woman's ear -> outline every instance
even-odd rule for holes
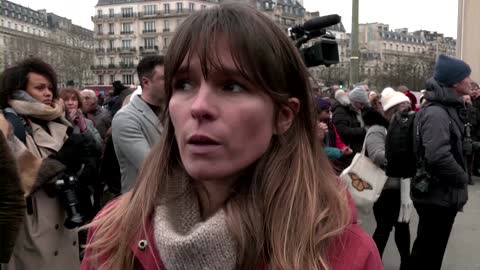
[[[277,119],[276,128],[273,133],[277,135],[285,133],[291,126],[299,110],[300,105],[300,101],[296,98],[289,98],[288,101],[289,106],[284,106],[279,110]]]

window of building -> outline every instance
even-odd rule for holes
[[[168,37],[164,37],[164,48],[166,48],[170,45],[169,44],[170,41]]]
[[[102,58],[101,56],[98,60],[99,65],[102,66],[103,66],[104,62],[103,56]]]
[[[114,24],[113,23],[109,23],[109,34],[114,34]]]
[[[133,75],[129,74],[123,74],[123,79],[122,81],[123,83],[128,85],[133,83]]]
[[[132,28],[132,23],[122,23],[122,33],[120,34],[129,34],[133,33]]]
[[[176,4],[177,8],[177,13],[182,13],[183,11],[183,3],[181,2],[179,2]]]
[[[98,75],[98,79],[99,85],[104,85],[104,80],[103,75]]]
[[[201,5],[201,8],[202,10],[207,8],[207,6],[205,5]]]
[[[123,8],[121,9],[122,15],[122,17],[131,17],[135,16],[133,14],[133,8]]]
[[[111,74],[113,75],[110,75],[110,82],[112,85],[115,80],[115,75]]]
[[[189,3],[189,11],[192,12],[193,12],[195,8],[195,4],[193,3]]]
[[[132,41],[130,40],[122,40],[122,48],[126,49],[131,48]]]
[[[98,34],[102,34],[103,32],[103,24],[97,24],[97,32]]]
[[[145,5],[144,8],[144,15],[154,15],[156,14],[156,10],[157,6],[155,5]]]
[[[129,56],[125,57],[122,57],[122,63],[125,65],[133,65],[133,57]]]
[[[114,45],[115,41],[113,40],[109,40],[109,49],[113,49],[115,44]]]
[[[163,31],[165,32],[169,32],[170,31],[170,27],[169,20],[164,20],[164,27]]]
[[[110,57],[109,60],[110,60],[109,63],[110,65],[114,65],[115,61],[114,60],[115,58],[114,57]]]
[[[148,49],[153,49],[155,46],[155,38],[145,38],[144,43],[145,41],[145,48]]]
[[[145,22],[144,23],[144,32],[148,33],[152,32],[156,32],[155,21],[147,21]]]
[[[99,40],[97,42],[97,47],[99,48],[103,48],[103,41]]]
[[[115,9],[111,8],[109,10],[109,15],[110,17],[114,17],[114,10]]]
[[[103,10],[102,9],[98,9],[97,12],[98,17],[102,17],[103,15]]]
[[[165,14],[169,14],[170,12],[170,4],[164,4],[164,12]]]
[[[24,32],[24,27],[25,26],[21,25],[21,31]]]

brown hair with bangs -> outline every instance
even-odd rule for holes
[[[78,103],[78,109],[82,110],[81,109],[83,106],[83,102],[82,98],[80,94],[80,90],[76,89],[66,88],[60,90],[60,98],[65,101],[67,99],[72,97],[73,96],[77,99]]]
[[[195,56],[199,57],[205,78],[212,69],[222,69],[216,47],[220,41],[226,40],[237,68],[248,81],[262,89],[272,98],[277,111],[288,104],[288,99],[294,97],[300,101],[300,106],[290,129],[283,134],[273,136],[268,150],[252,165],[248,176],[237,183],[231,197],[224,205],[228,227],[236,241],[238,250],[237,269],[256,269],[264,261],[269,269],[329,269],[330,252],[338,237],[351,222],[349,207],[344,187],[338,184],[333,171],[316,138],[315,131],[315,117],[312,92],[309,85],[308,72],[296,48],[283,32],[268,18],[255,9],[237,4],[226,4],[219,7],[198,12],[187,18],[177,31],[166,54],[165,68],[166,98],[167,105],[172,95],[173,80],[183,62]],[[93,255],[92,264],[99,269],[133,269],[134,257],[128,245],[140,231],[145,229],[156,206],[172,198],[166,188],[178,175],[187,174],[181,163],[173,126],[166,110],[164,129],[161,141],[151,152],[141,170],[133,191],[122,196],[113,206],[109,207],[90,225],[95,230],[88,248]]]

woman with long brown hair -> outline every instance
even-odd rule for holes
[[[166,54],[165,71],[167,109],[162,140],[152,151],[144,164],[134,188],[106,207],[90,226],[88,249],[81,269],[384,269],[372,239],[355,224],[345,189],[335,179],[334,173],[316,138],[315,129],[315,116],[307,70],[297,50],[283,32],[269,19],[254,9],[242,5],[230,4],[198,12],[187,18],[177,31]]]

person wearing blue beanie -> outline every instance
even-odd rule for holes
[[[417,159],[422,161],[417,172],[425,172],[427,176],[412,178],[411,187],[412,199],[419,218],[417,232],[417,236],[412,248],[409,269],[414,270],[421,269],[440,270],[451,232],[458,212],[462,210],[468,200],[468,174],[464,156],[464,146],[465,126],[460,113],[465,107],[462,96],[471,94],[471,90],[470,67],[463,61],[444,55],[440,55],[436,63],[433,78],[427,79],[426,86],[425,101],[416,116],[415,121],[416,134],[418,134],[416,147]]]
[[[460,83],[466,79],[468,79],[471,73],[471,67],[463,61],[458,59],[441,54],[438,58],[435,67],[434,75],[434,79],[440,83],[442,83],[448,87],[452,87]]]

